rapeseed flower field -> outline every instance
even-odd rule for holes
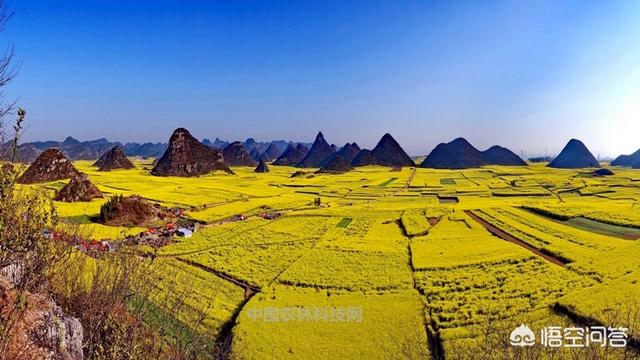
[[[165,294],[183,294],[176,321],[214,340],[226,330],[233,335],[233,354],[241,359],[318,358],[390,358],[392,353],[424,358],[436,352],[463,359],[480,346],[488,323],[507,332],[512,323],[528,320],[531,326],[575,323],[588,318],[606,326],[621,326],[622,312],[613,324],[609,309],[633,311],[633,299],[640,299],[640,206],[640,171],[614,168],[615,176],[593,177],[578,170],[557,170],[538,165],[513,168],[494,166],[465,170],[404,169],[396,172],[384,167],[361,167],[343,174],[307,174],[291,178],[296,168],[271,165],[271,172],[257,175],[251,168],[233,167],[234,175],[218,173],[192,178],[153,177],[149,174],[150,160],[136,160],[136,169],[99,172],[87,161],[74,162],[107,197],[86,203],[55,203],[62,231],[76,231],[94,239],[118,241],[145,229],[107,226],[95,223],[101,205],[114,195],[137,195],[160,205],[185,209],[185,217],[198,223],[194,235],[154,249],[126,245],[129,254],[151,262],[159,275],[150,278],[152,289],[142,301],[159,306],[176,300]],[[52,191],[64,186],[65,180],[43,185]],[[629,337],[639,338],[637,323],[629,326]]]

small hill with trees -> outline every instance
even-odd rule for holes
[[[301,162],[305,157],[309,150],[306,146],[300,143],[294,145],[290,143],[283,153],[272,163],[272,165],[287,166],[293,166]]]
[[[55,201],[70,202],[87,202],[97,198],[103,198],[103,194],[95,185],[91,183],[87,175],[83,173],[79,173],[70,180],[62,189],[58,191],[55,197]]]
[[[216,170],[221,170],[228,173],[232,173],[219,150],[213,149],[201,143],[189,133],[189,131],[183,128],[178,128],[173,133],[170,139],[168,148],[152,169],[151,174],[157,176],[169,176],[192,177],[206,174]]]
[[[42,153],[17,180],[18,183],[27,184],[42,183],[71,178],[80,173],[78,171],[73,165],[57,148],[52,148]]]
[[[256,166],[257,162],[253,159],[243,144],[239,141],[235,141],[226,146],[223,151],[223,157],[226,163],[231,166]]]
[[[333,148],[326,141],[322,132],[319,132],[311,148],[302,161],[297,164],[298,167],[309,168],[315,168],[319,167],[324,159],[335,152]]]
[[[135,168],[134,164],[128,159],[123,150],[120,146],[115,146],[103,154],[93,165],[99,168],[99,171],[109,171],[117,169],[131,169]]]
[[[579,140],[575,139],[571,139],[566,145],[558,156],[549,164],[546,166],[554,168],[599,168],[600,164],[584,144]]]

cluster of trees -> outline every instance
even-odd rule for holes
[[[101,205],[99,217],[99,222],[105,223],[114,218],[119,205],[123,201],[124,197],[122,194],[111,197],[105,204]]]

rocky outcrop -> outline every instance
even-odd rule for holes
[[[78,360],[83,359],[83,329],[79,320],[65,315],[59,306],[55,304],[49,296],[42,294],[35,294],[17,291],[6,278],[0,276],[0,324],[12,324],[8,331],[12,335],[2,355],[4,359],[28,360],[34,359],[55,360]]]
[[[80,173],[75,176],[61,189],[57,193],[55,197],[55,201],[70,202],[77,202],[81,201],[86,202],[96,198],[103,198],[103,193],[94,185],[90,181],[87,175],[82,173]]]
[[[42,153],[17,180],[20,184],[29,184],[49,182],[54,181],[71,178],[79,173],[77,169],[73,165],[57,148],[52,148]]]
[[[184,128],[179,128],[175,130],[170,139],[168,148],[151,171],[151,175],[162,176],[172,176],[189,177],[203,175],[216,170],[222,170],[228,173],[232,173],[219,150],[213,149],[201,143],[196,139]]]
[[[100,208],[99,222],[106,225],[115,226],[127,226],[127,227],[147,225],[158,218],[161,212],[160,207],[145,200],[137,196],[132,196],[124,197],[122,195],[113,197]]]
[[[600,166],[597,160],[580,140],[575,139],[571,139],[556,158],[548,165],[548,167],[557,168],[599,168]]]
[[[131,169],[135,168],[134,164],[127,158],[122,148],[118,146],[115,146],[103,154],[93,165],[99,168],[99,171],[110,171],[116,169]]]
[[[233,166],[256,166],[257,162],[253,159],[245,147],[240,141],[237,141],[232,143],[225,147],[222,153],[225,161],[228,165]]]
[[[260,160],[258,165],[255,169],[254,172],[259,173],[266,173],[270,171],[265,161],[261,159]]]

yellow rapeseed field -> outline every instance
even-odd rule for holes
[[[154,265],[161,269],[146,300],[158,305],[171,300],[164,294],[185,294],[185,307],[178,312],[178,321],[215,340],[227,324],[233,334],[234,354],[242,359],[317,358],[398,358],[404,355],[423,358],[435,350],[463,358],[480,345],[486,323],[528,321],[533,325],[573,324],[574,319],[597,319],[601,324],[613,326],[610,309],[619,311],[616,322],[639,305],[630,299],[640,299],[640,171],[614,168],[615,176],[594,177],[584,171],[550,169],[540,164],[524,167],[491,166],[466,170],[405,169],[396,172],[384,167],[361,167],[341,175],[316,174],[310,170],[302,176],[290,177],[298,168],[271,166],[270,173],[256,174],[252,168],[233,168],[235,175],[218,173],[192,178],[154,177],[149,174],[150,160],[136,160],[137,169],[99,172],[84,160],[74,163],[107,197],[87,203],[55,203],[63,231],[77,231],[90,238],[119,240],[144,229],[98,225],[93,219],[110,196],[136,194],[161,205],[184,207],[187,217],[200,223],[195,234],[154,250]],[[519,240],[509,242],[485,228],[490,226]],[[43,185],[53,193],[66,181]],[[630,327],[630,336],[639,337],[637,324]],[[278,214],[272,219],[261,218],[265,214]]]

